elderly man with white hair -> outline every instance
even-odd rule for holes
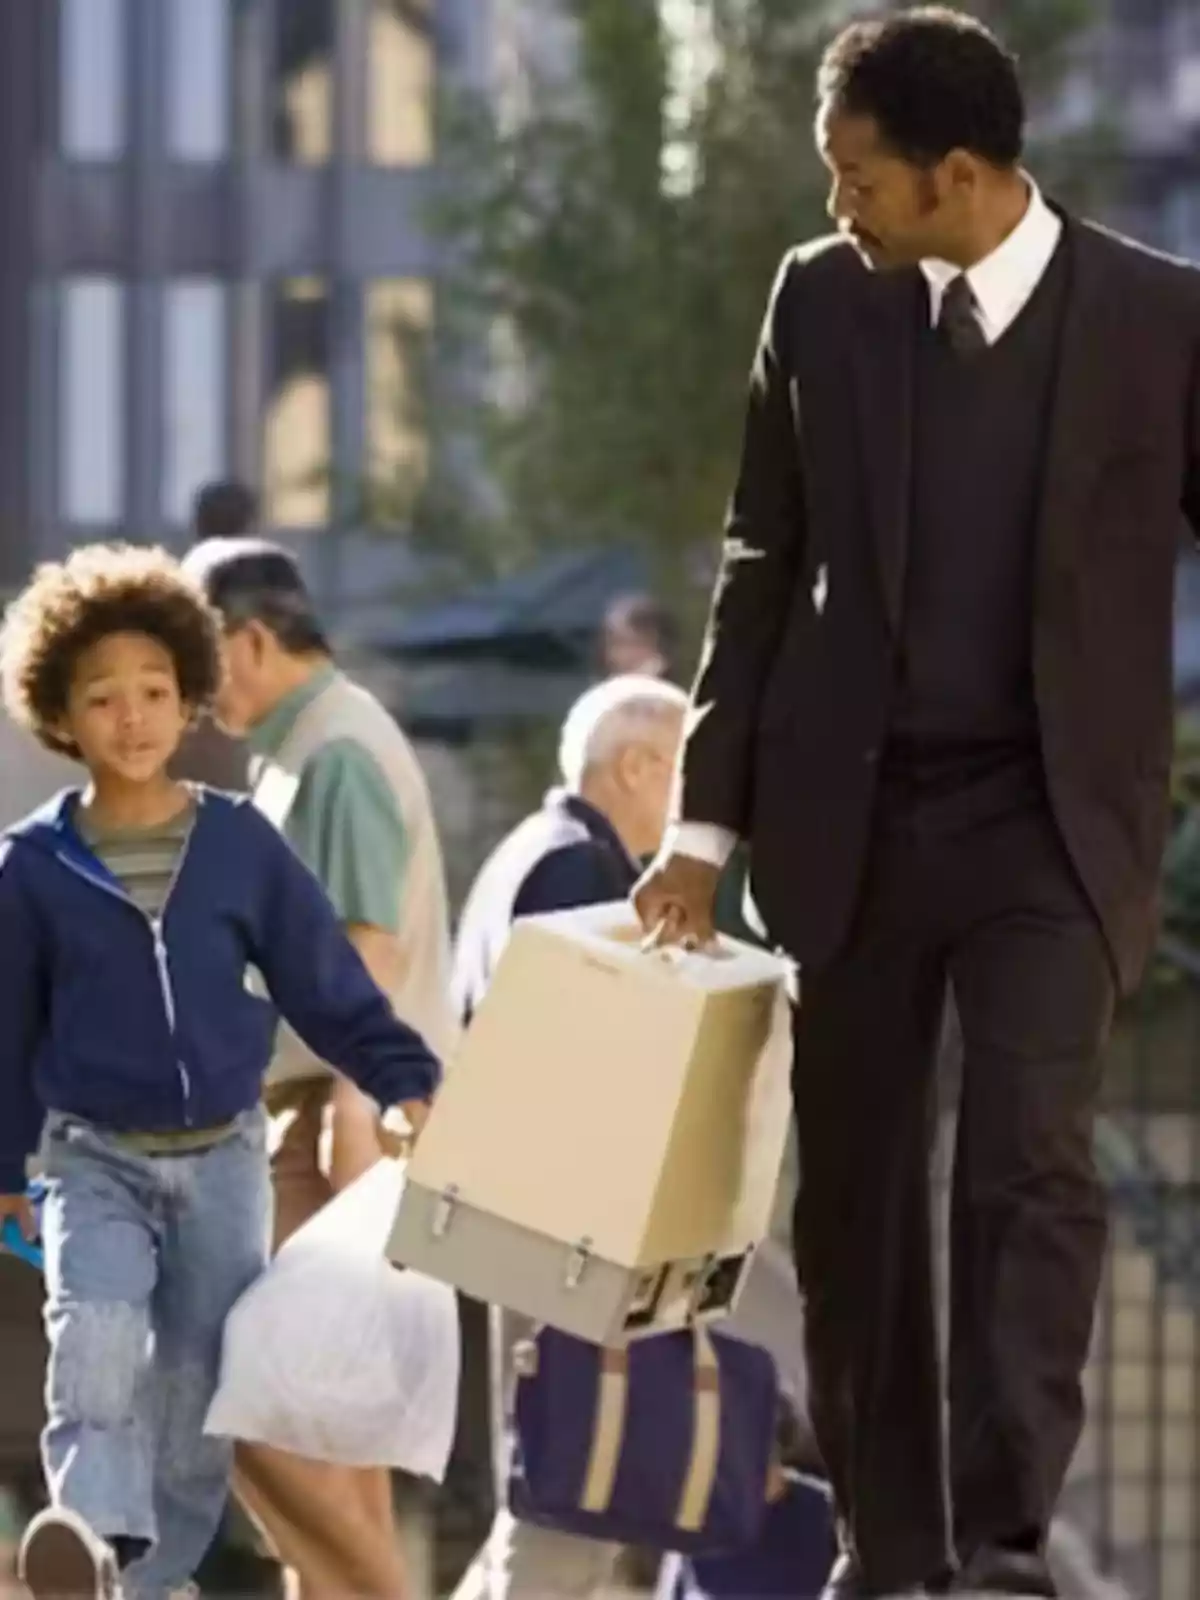
[[[550,791],[540,809],[517,826],[498,846],[480,872],[461,918],[454,964],[454,995],[464,1024],[469,1022],[487,987],[515,918],[628,898],[639,874],[639,860],[656,852],[663,836],[687,698],[679,688],[650,676],[628,675],[610,679],[585,692],[565,719],[559,746],[560,787]],[[455,1600],[530,1600],[611,1596],[622,1588],[616,1576],[620,1548],[521,1524],[501,1510],[489,1541],[456,1591]],[[513,1380],[510,1351],[521,1330],[512,1316],[493,1317],[493,1433],[506,1438]]]
[[[540,809],[517,826],[497,847],[480,872],[462,913],[454,962],[453,993],[462,1021],[467,1022],[486,988],[514,918],[627,898],[638,878],[639,860],[657,851],[663,835],[673,773],[687,702],[683,690],[650,676],[628,675],[606,680],[585,692],[565,719],[559,745],[561,787],[551,790]]]

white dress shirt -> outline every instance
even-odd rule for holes
[[[989,344],[994,343],[1008,330],[1039,284],[1058,245],[1062,230],[1061,219],[1049,206],[1034,183],[1030,180],[1030,201],[1022,220],[997,248],[964,274],[975,298],[977,318]],[[929,286],[931,322],[937,323],[946,286],[961,273],[959,268],[940,259],[923,260],[920,266]]]
[[[1014,230],[991,253],[965,272],[975,300],[977,318],[989,344],[994,343],[1009,329],[1038,286],[1057,247],[1063,227],[1060,217],[1050,208],[1033,180],[1028,178],[1030,197],[1026,212]],[[738,842],[737,835],[722,826],[681,820],[668,827],[663,854],[679,853],[723,867]],[[919,263],[929,286],[931,322],[937,323],[944,291],[962,269],[942,260],[930,258]]]

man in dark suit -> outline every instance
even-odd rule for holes
[[[793,1090],[803,1175],[794,1218],[815,1428],[838,1497],[845,1542],[830,1595],[918,1592],[950,1578],[959,1592],[1053,1594],[1043,1542],[1083,1420],[1081,1385],[1105,1243],[1104,1206],[1090,1151],[1100,1055],[1116,993],[1135,984],[1152,938],[1171,746],[1172,587],[1181,511],[1200,527],[1200,275],[1051,208],[1020,166],[1024,112],[1014,61],[977,22],[938,7],[853,25],[830,47],[820,72],[817,132],[839,235],[789,252],[776,278],[752,370],[743,454],[678,785],[677,829],[636,894],[643,921],[670,939],[707,936],[720,861],[736,839],[749,841],[755,899],[771,934],[801,965]],[[927,1177],[934,1051],[948,984],[953,986],[965,1047],[955,1183],[947,1520]]]

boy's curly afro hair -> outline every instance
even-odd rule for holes
[[[210,707],[220,682],[220,623],[197,585],[186,576],[177,562],[166,550],[114,544],[79,547],[64,561],[40,565],[29,585],[8,608],[0,632],[0,678],[4,704],[10,716],[52,751],[77,757],[75,744],[55,730],[66,714],[72,678],[79,655],[103,638],[123,631],[143,634],[158,640],[173,657],[181,698],[196,713]]]

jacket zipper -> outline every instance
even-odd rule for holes
[[[147,924],[151,935],[156,972],[173,1051],[178,1052],[176,1025],[177,1014],[169,967],[169,960],[163,932],[165,914],[189,849],[195,823],[194,819],[183,841],[157,917],[148,916],[117,883],[100,878],[63,851],[55,852],[61,863],[83,880],[127,905]],[[185,1129],[192,1126],[191,1093],[190,1076],[185,1064],[176,1053],[175,1066],[181,1089]]]

